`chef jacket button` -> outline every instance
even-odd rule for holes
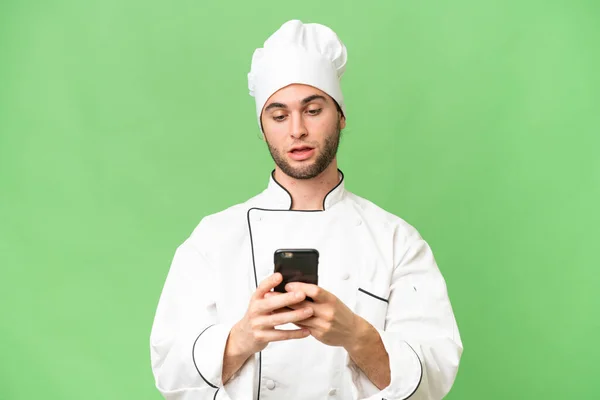
[[[331,388],[328,393],[330,397],[331,396],[335,396],[336,392],[336,388]]]
[[[344,273],[341,277],[342,280],[348,280],[350,276],[348,273]]]
[[[276,386],[274,381],[272,380],[267,380],[266,382],[266,386],[269,390],[273,390],[275,387]]]

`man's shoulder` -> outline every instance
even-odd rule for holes
[[[217,237],[222,233],[226,233],[230,235],[247,224],[247,213],[249,209],[256,206],[263,193],[262,192],[243,202],[235,204],[215,213],[210,214],[203,216],[191,235],[195,237],[199,236],[205,239],[209,237]]]
[[[351,192],[347,192],[348,198],[355,206],[359,208],[364,216],[370,223],[381,224],[391,227],[397,234],[408,237],[419,234],[415,227],[413,226],[401,217],[383,208],[372,201]]]

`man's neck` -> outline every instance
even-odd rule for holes
[[[292,210],[323,210],[323,206],[325,197],[339,182],[339,173],[337,167],[337,162],[334,160],[321,174],[311,179],[295,179],[285,174],[278,168],[276,168],[274,176],[277,182],[285,188],[290,194],[292,198]]]

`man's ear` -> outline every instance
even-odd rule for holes
[[[261,114],[259,118],[260,123],[261,135],[261,139],[264,141],[266,141],[266,137],[264,133],[264,131],[262,119],[262,111]]]
[[[346,126],[346,120],[345,116],[341,115],[340,120],[340,130],[344,129]]]

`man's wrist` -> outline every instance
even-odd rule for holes
[[[227,340],[225,352],[228,357],[237,358],[243,358],[244,360],[250,357],[253,353],[248,349],[244,348],[244,341],[239,339],[240,335],[238,324],[235,324],[232,328],[230,332],[229,336]]]
[[[366,320],[358,315],[355,315],[356,323],[354,333],[348,342],[344,346],[345,349],[351,357],[355,354],[362,352],[365,348],[369,348],[374,342],[375,344],[379,334],[375,328]]]

